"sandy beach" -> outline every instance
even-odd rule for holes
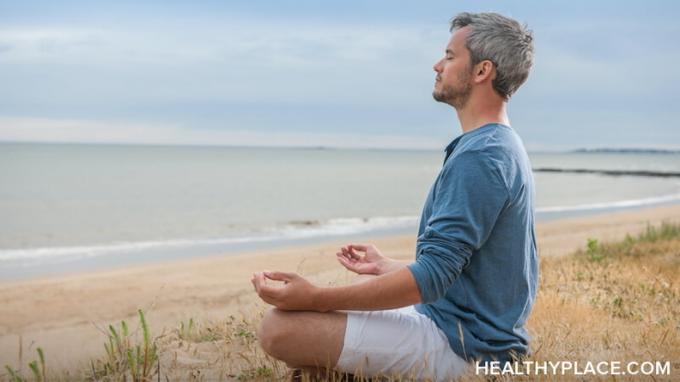
[[[249,279],[253,272],[266,269],[274,270],[297,271],[319,284],[347,281],[353,277],[335,261],[335,250],[346,242],[326,242],[318,244],[241,254],[139,266],[121,270],[84,273],[46,279],[0,283],[0,365],[19,364],[21,340],[24,357],[38,346],[42,347],[47,355],[48,368],[61,370],[79,367],[91,357],[102,354],[104,337],[101,331],[109,324],[125,319],[135,323],[136,309],[143,309],[155,334],[176,328],[179,322],[192,318],[206,321],[223,319],[229,315],[247,315],[262,307],[252,290]],[[564,255],[584,247],[588,238],[595,238],[601,241],[621,240],[627,233],[635,234],[645,229],[647,225],[663,222],[680,222],[680,205],[665,206],[544,222],[537,226],[540,255],[544,257]],[[385,255],[408,260],[414,256],[415,235],[379,237],[372,241]]]

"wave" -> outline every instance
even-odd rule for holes
[[[45,259],[73,260],[91,257],[158,249],[177,249],[201,246],[212,246],[271,242],[320,237],[349,235],[372,232],[387,229],[415,226],[418,220],[416,216],[398,216],[396,217],[349,218],[337,218],[322,222],[313,220],[307,221],[292,221],[278,227],[271,228],[262,233],[252,233],[245,236],[208,239],[189,239],[167,240],[135,242],[125,242],[97,245],[60,247],[50,247],[0,250],[0,261],[7,262],[18,261],[23,263],[27,261]]]
[[[373,231],[383,229],[388,229],[411,226],[417,224],[419,218],[415,216],[398,216],[396,217],[351,218],[337,218],[331,219],[323,223],[312,221],[311,224],[304,222],[304,227],[298,222],[291,222],[283,228],[282,233],[288,237],[293,238],[300,238],[331,235],[345,235]]]
[[[223,253],[231,246],[246,248],[251,244],[300,240],[327,237],[334,237],[366,233],[371,233],[417,227],[419,216],[396,216],[394,217],[348,218],[336,218],[323,221],[314,220],[290,221],[284,224],[261,231],[247,233],[242,236],[202,239],[184,239],[110,243],[112,244],[14,249],[0,249],[0,263],[24,266],[43,265],[47,262],[61,262],[102,256],[149,251],[168,251],[186,248],[191,249],[203,247],[211,249],[207,253]],[[582,212],[606,209],[634,207],[680,201],[680,193],[663,196],[630,200],[563,206],[554,206],[537,208],[536,213]]]
[[[567,206],[558,206],[538,208],[536,210],[537,213],[545,213],[564,212],[596,210],[618,208],[623,208],[636,207],[655,204],[672,202],[676,201],[680,201],[680,193],[676,194],[672,194],[655,197],[639,199],[608,202],[595,203]]]

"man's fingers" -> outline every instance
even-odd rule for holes
[[[278,299],[281,292],[280,288],[275,287],[271,285],[266,285],[266,272],[259,272],[252,275],[251,281],[258,295],[261,299],[267,303],[272,305],[276,305]]]
[[[356,259],[352,257],[347,254],[338,254],[337,256],[338,260],[342,260],[344,261],[343,264],[345,263],[349,264],[353,264],[357,263],[357,259]]]
[[[355,259],[359,259],[362,257],[355,250],[355,249],[359,251],[364,252],[366,251],[366,247],[362,245],[354,244],[349,244],[346,248],[348,255]]]
[[[260,288],[259,295],[264,298],[266,302],[270,302],[271,304],[271,300],[275,298],[280,292],[280,288],[274,287],[270,285],[261,285]]]
[[[264,275],[262,272],[260,272],[253,274],[253,277],[251,278],[251,282],[255,288],[255,289],[259,296],[261,289],[265,284],[266,283]]]
[[[284,281],[288,282],[293,280],[297,275],[294,273],[284,272],[272,271],[274,272],[265,271],[263,273],[265,277],[270,279],[273,280],[280,281]]]
[[[349,252],[354,256],[360,256],[354,251],[357,250],[365,253],[368,249],[369,245],[363,244],[349,244],[348,247]]]
[[[269,285],[263,285],[260,289],[259,296],[263,301],[271,305],[278,306],[281,296],[281,288],[274,287]]]
[[[351,264],[348,259],[344,256],[340,255],[341,256],[337,256],[338,261],[344,266],[347,267]]]
[[[360,256],[356,255],[352,255],[346,247],[342,247],[344,248],[341,248],[341,255],[347,259],[351,261],[354,261],[360,259]]]
[[[338,257],[338,261],[347,269],[353,272],[358,273],[359,273],[357,269],[356,264],[344,257]]]

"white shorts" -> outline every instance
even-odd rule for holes
[[[347,324],[342,351],[336,366],[336,370],[366,377],[383,376],[399,376],[421,380],[447,381],[456,379],[467,371],[469,364],[451,350],[447,337],[430,318],[417,312],[413,305],[399,309],[379,311],[347,311]]]

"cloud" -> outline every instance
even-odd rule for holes
[[[176,25],[172,23],[154,26],[142,25],[128,25],[114,28],[70,27],[5,27],[0,29],[0,44],[11,46],[14,55],[3,59],[45,62],[86,59],[90,62],[147,63],[165,63],[171,60],[178,64],[193,64],[205,62],[237,64],[242,63],[273,67],[284,66],[312,66],[337,62],[379,62],[392,55],[397,54],[406,59],[428,53],[434,41],[430,40],[432,31],[423,28],[393,25],[288,23],[264,23],[236,20],[225,20],[219,24]]]
[[[27,62],[42,62],[46,59],[70,55],[78,51],[87,51],[101,42],[101,32],[95,29],[63,27],[1,27],[0,32],[0,53],[0,63]]]
[[[42,88],[63,101],[70,99],[75,103],[81,100],[91,101],[91,93],[95,91],[104,103],[125,100],[239,101],[281,101],[290,102],[329,98],[329,102],[359,103],[372,102],[404,102],[403,94],[426,79],[433,79],[431,66],[443,47],[447,33],[437,33],[425,28],[367,24],[347,25],[343,24],[283,23],[225,20],[220,25],[129,25],[116,28],[65,27],[59,28],[6,27],[0,30],[0,44],[11,47],[0,55],[0,67],[5,74],[0,76],[12,97],[29,103],[34,97],[41,101]]]
[[[459,133],[452,111],[431,101],[434,61],[439,58],[448,37],[445,24],[417,24],[420,20],[398,23],[377,22],[366,17],[357,22],[331,20],[274,18],[268,17],[253,16],[185,17],[167,19],[144,16],[120,23],[20,25],[8,23],[0,28],[0,115],[40,117],[52,121],[93,121],[130,134],[146,130],[144,141],[165,142],[166,132],[189,139],[251,142],[285,129],[285,140],[295,135],[304,144],[307,139],[327,143],[344,134],[370,137],[424,137],[441,143],[445,136]],[[674,124],[679,114],[674,111],[675,85],[680,79],[676,71],[654,69],[680,59],[673,39],[678,29],[649,18],[636,23],[633,34],[629,20],[605,19],[595,14],[589,20],[577,15],[530,21],[536,38],[536,62],[528,83],[514,96],[509,107],[513,123],[538,146],[555,143],[580,147],[585,139],[596,145],[634,144],[657,137],[680,140]],[[108,131],[107,139],[124,139]],[[122,130],[120,126],[136,125],[136,129]],[[393,138],[408,147],[411,142]],[[56,127],[51,134],[58,139]],[[91,136],[82,131],[77,136]]]
[[[440,149],[443,142],[423,137],[417,137],[385,134],[381,135],[340,133],[311,133],[258,131],[246,130],[209,130],[191,129],[180,125],[111,121],[14,117],[0,117],[0,141],[24,142],[81,143],[145,144],[156,145],[194,145],[257,146],[280,147],[297,146],[306,147],[365,148],[399,148],[422,149]]]

